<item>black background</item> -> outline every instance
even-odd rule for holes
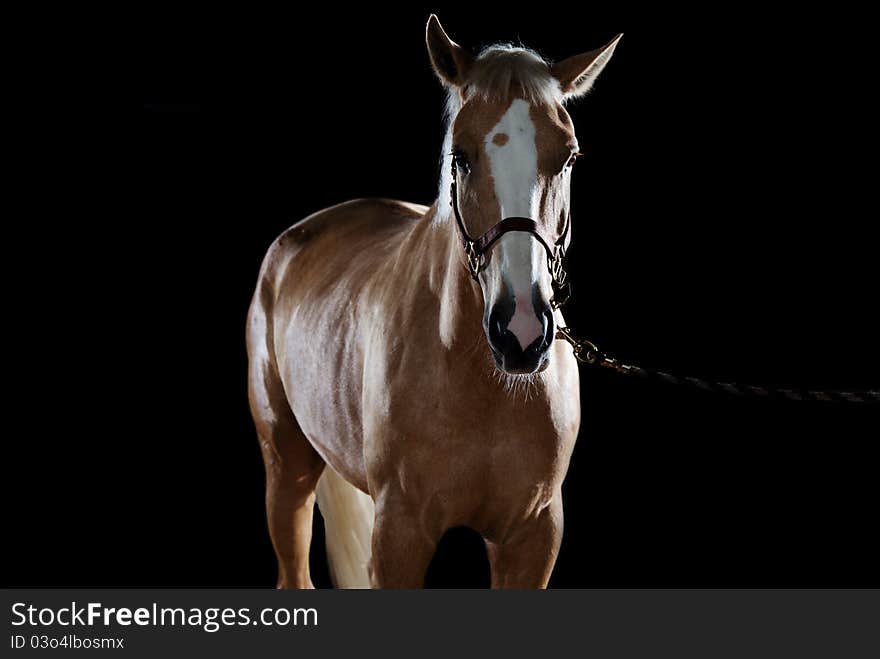
[[[621,31],[626,34],[592,94],[570,108],[584,154],[573,179],[574,236],[570,265],[577,294],[566,314],[571,324],[622,359],[675,372],[757,384],[819,388],[879,387],[876,306],[876,56],[859,15],[795,12],[773,15],[741,5],[708,13],[603,14],[558,3],[537,9],[450,7],[317,10],[309,18],[259,12],[221,16],[152,8],[142,26],[144,116],[135,176],[140,191],[120,207],[119,226],[98,236],[99,248],[123,258],[97,273],[101,306],[128,312],[90,327],[94,347],[82,356],[78,376],[52,388],[56,402],[33,417],[29,432],[9,444],[12,499],[4,586],[272,587],[276,567],[263,512],[263,468],[246,401],[244,319],[264,250],[282,229],[315,210],[353,197],[384,196],[425,203],[435,198],[443,97],[424,52],[424,24],[435,10],[452,38],[473,50],[495,41],[520,41],[554,60],[597,47]],[[878,410],[855,406],[739,400],[617,378],[583,368],[583,427],[565,486],[566,533],[551,586],[877,586]],[[485,586],[488,577],[481,542],[461,529],[446,536],[428,576],[429,586]],[[329,585],[318,540],[312,558],[315,584]]]

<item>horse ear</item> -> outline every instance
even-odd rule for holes
[[[443,29],[436,15],[432,14],[429,18],[426,33],[426,39],[428,51],[432,65],[436,73],[445,84],[458,87],[463,84],[469,69],[473,61],[472,55],[449,38]]]
[[[617,44],[624,34],[618,34],[614,39],[604,46],[595,50],[570,57],[551,66],[551,72],[558,82],[565,98],[576,97],[584,94],[589,91],[593,83],[610,59],[613,54]]]

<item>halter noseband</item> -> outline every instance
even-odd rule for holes
[[[458,229],[462,237],[469,271],[474,280],[478,282],[478,275],[484,268],[486,263],[485,256],[504,234],[510,232],[523,232],[533,235],[546,250],[548,261],[548,269],[551,275],[553,292],[551,304],[555,310],[563,305],[570,297],[571,291],[564,265],[567,245],[569,241],[570,211],[566,216],[565,225],[559,238],[554,240],[534,219],[523,217],[507,217],[491,227],[484,234],[473,240],[467,231],[458,206],[457,179],[457,166],[453,157],[451,168],[451,189],[452,205]]]

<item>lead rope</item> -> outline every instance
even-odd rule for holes
[[[774,388],[706,380],[701,378],[676,376],[656,369],[648,369],[624,363],[604,353],[591,341],[584,339],[576,339],[569,327],[559,327],[555,338],[567,341],[572,346],[574,355],[579,362],[609,369],[618,374],[649,379],[655,379],[671,384],[688,386],[705,391],[725,393],[729,395],[762,398],[779,398],[797,401],[816,401],[827,402],[872,403],[880,402],[880,391],[821,391]]]

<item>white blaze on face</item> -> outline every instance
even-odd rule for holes
[[[485,147],[495,184],[495,192],[500,205],[501,217],[535,217],[538,211],[535,192],[537,183],[537,156],[535,127],[530,115],[530,105],[522,99],[515,99],[494,128],[485,137]],[[506,136],[506,139],[496,139],[496,136]]]
[[[484,146],[488,159],[502,218],[517,216],[536,219],[540,211],[537,190],[537,153],[534,124],[530,116],[530,105],[522,99],[515,99],[496,125],[486,136]],[[534,309],[532,298],[534,286],[538,283],[542,272],[546,270],[544,249],[534,237],[525,232],[510,232],[501,237],[494,248],[486,282],[492,290],[486,291],[487,305],[493,305],[503,282],[514,297],[514,312],[508,326],[523,350],[543,334],[543,326]]]

